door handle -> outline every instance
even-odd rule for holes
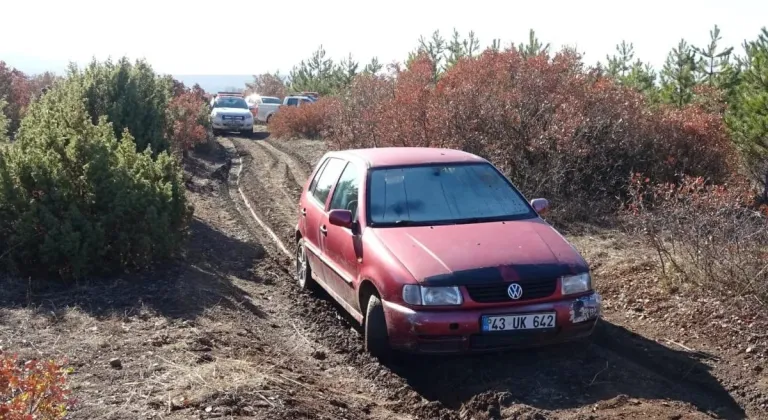
[[[325,225],[321,225],[320,227],[320,231],[323,235],[327,235],[327,227]]]
[[[306,208],[302,208],[301,210],[301,214],[302,216],[306,216]]]

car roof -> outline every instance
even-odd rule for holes
[[[379,148],[351,149],[329,153],[329,155],[347,159],[354,159],[364,161],[369,168],[393,166],[404,166],[424,164],[441,163],[471,162],[486,163],[486,160],[476,155],[460,150],[444,148],[414,147],[381,147]]]

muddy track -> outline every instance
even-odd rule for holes
[[[287,300],[286,310],[298,318],[309,337],[336,355],[333,368],[359,376],[361,382],[350,378],[348,392],[373,393],[375,397],[400,402],[393,411],[406,415],[416,415],[428,418],[469,418],[477,414],[487,418],[500,418],[512,412],[521,418],[558,418],[587,413],[609,419],[617,413],[649,414],[653,418],[684,414],[689,418],[744,418],[743,412],[712,375],[706,361],[685,352],[676,352],[604,320],[592,339],[575,345],[564,345],[537,350],[468,357],[410,357],[390,366],[383,366],[363,352],[360,337],[355,324],[328,296],[300,293],[293,285],[290,262],[280,257],[283,264],[281,290]],[[284,143],[279,148],[262,141],[233,138],[234,144],[244,159],[240,185],[255,211],[289,248],[292,243],[297,201],[301,187],[310,171],[310,162],[289,151]],[[359,389],[370,385],[373,389]],[[594,407],[602,407],[596,414]]]

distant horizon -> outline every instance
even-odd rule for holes
[[[254,74],[177,74],[165,72],[158,72],[159,74],[170,75],[190,87],[197,83],[207,92],[212,93],[225,90],[230,87],[246,88],[245,84],[253,81]],[[0,55],[0,61],[4,61],[9,66],[15,68],[31,76],[48,72],[58,75],[62,75],[66,73],[69,62],[63,64],[59,62],[38,59],[28,60],[19,63],[18,57],[7,58]]]

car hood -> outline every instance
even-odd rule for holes
[[[227,108],[224,107],[220,108],[215,108],[213,111],[214,114],[218,114],[239,115],[243,115],[250,114],[250,110],[248,109],[236,108]]]
[[[466,284],[548,278],[588,271],[586,262],[570,243],[543,220],[537,218],[526,220],[470,224],[406,227],[374,228],[374,234],[419,282],[425,284]]]

